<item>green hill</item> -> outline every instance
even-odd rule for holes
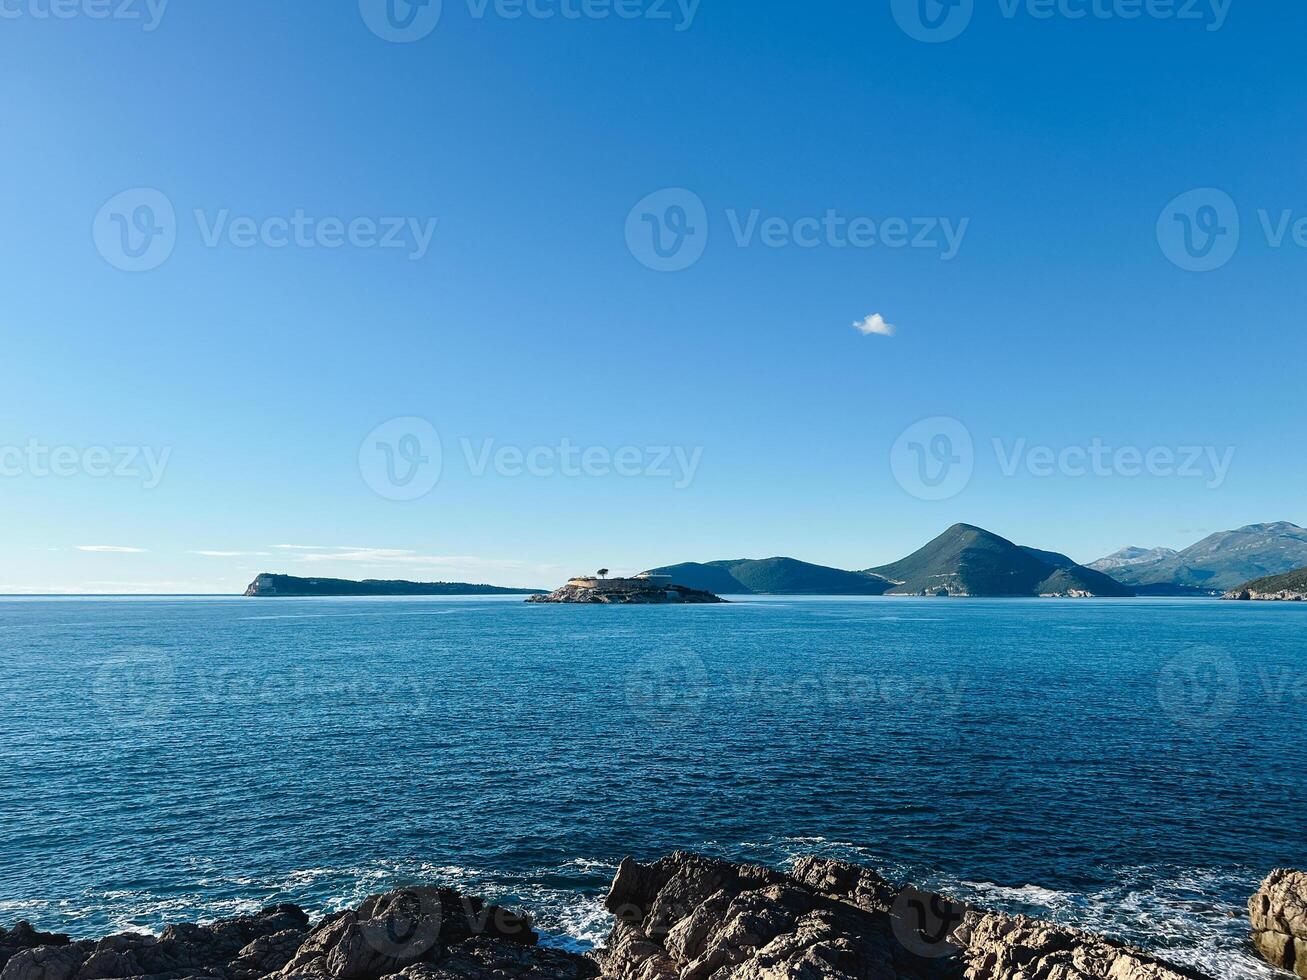
[[[1301,568],[1289,573],[1257,579],[1246,583],[1233,590],[1231,596],[1237,596],[1244,594],[1277,594],[1282,592],[1307,594],[1307,568]]]
[[[1022,547],[983,529],[958,523],[915,553],[895,563],[867,570],[869,574],[879,575],[896,583],[888,594],[944,594],[960,596],[1012,597],[1083,592],[1098,596],[1122,597],[1131,595],[1130,590],[1103,574],[1078,565],[1064,555]]]
[[[676,583],[691,588],[720,594],[797,595],[881,595],[893,584],[878,576],[817,565],[790,558],[770,558],[762,560],[725,560],[706,563],[685,563],[652,569],[653,573],[671,576]]]

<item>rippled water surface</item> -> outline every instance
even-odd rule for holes
[[[806,851],[843,856],[1001,908],[1033,912],[1129,939],[1225,977],[1267,976],[1244,951],[1245,899],[1274,865],[1307,865],[1307,607],[1188,601],[764,600],[714,607],[605,608],[527,605],[514,600],[23,599],[0,599],[5,655],[0,681],[0,924],[21,918],[80,935],[223,915],[286,899],[325,912],[399,882],[436,880],[530,908],[557,942],[584,948],[607,929],[597,900],[622,855],[652,858],[679,846],[778,865]]]

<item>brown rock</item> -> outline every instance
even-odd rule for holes
[[[1274,966],[1307,978],[1307,873],[1278,868],[1270,874],[1249,902],[1253,944],[1261,956]]]

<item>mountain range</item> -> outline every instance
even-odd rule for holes
[[[1307,529],[1286,522],[1253,525],[1213,534],[1184,550],[1127,548],[1092,563],[1087,567],[1107,574],[1138,592],[1150,594],[1173,594],[1223,592],[1255,579],[1282,574],[1307,565]]]
[[[1064,554],[1019,546],[991,532],[969,525],[957,524],[913,554],[890,565],[858,571],[847,571],[786,558],[755,560],[739,559],[663,566],[649,571],[672,577],[678,584],[719,594],[830,595],[884,595],[1017,596],[1064,595],[1129,596],[1131,591],[1106,575],[1080,566]]]
[[[983,597],[1042,596],[1218,595],[1255,581],[1307,567],[1307,529],[1285,522],[1252,525],[1214,534],[1183,550],[1129,547],[1083,567],[1065,554],[1020,545],[974,525],[957,524],[911,555],[889,564],[856,571],[833,568],[786,557],[689,562],[650,569],[690,589],[722,595],[938,595]],[[529,594],[541,591],[455,583],[417,583],[401,581],[351,581],[262,574],[248,587],[248,596],[488,595]]]
[[[1085,595],[1115,597],[1134,595],[1210,595],[1233,589],[1250,580],[1286,573],[1307,565],[1307,529],[1286,522],[1253,525],[1210,535],[1187,549],[1129,547],[1083,567],[1065,554],[1018,545],[985,529],[958,523],[916,552],[896,562],[859,571],[846,571],[787,558],[739,559],[662,566],[651,571],[672,576],[679,584],[720,594],[829,595],[897,595],[1010,596]]]

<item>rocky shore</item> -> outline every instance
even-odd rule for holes
[[[1249,903],[1253,943],[1259,954],[1272,965],[1307,979],[1307,873],[1278,868],[1267,878]]]
[[[574,579],[552,593],[533,596],[526,601],[532,603],[618,604],[714,604],[727,602],[715,594],[678,585],[660,576],[626,579]]]
[[[171,925],[159,936],[122,933],[94,941],[40,932],[24,921],[0,933],[0,980],[548,980],[1036,980],[1209,980],[1201,974],[1106,938],[1041,921],[995,913],[910,887],[896,887],[868,868],[809,856],[786,872],[677,852],[651,864],[623,861],[604,902],[614,921],[606,943],[592,956],[545,947],[526,916],[446,889],[415,886],[368,898],[359,907],[312,922],[302,909],[288,904],[207,925]],[[1307,874],[1277,870],[1250,903],[1254,945],[1271,962],[1307,978]]]
[[[1226,593],[1221,597],[1226,600],[1247,601],[1272,601],[1295,602],[1307,602],[1307,591],[1283,589],[1271,592],[1265,592],[1245,588]]]

